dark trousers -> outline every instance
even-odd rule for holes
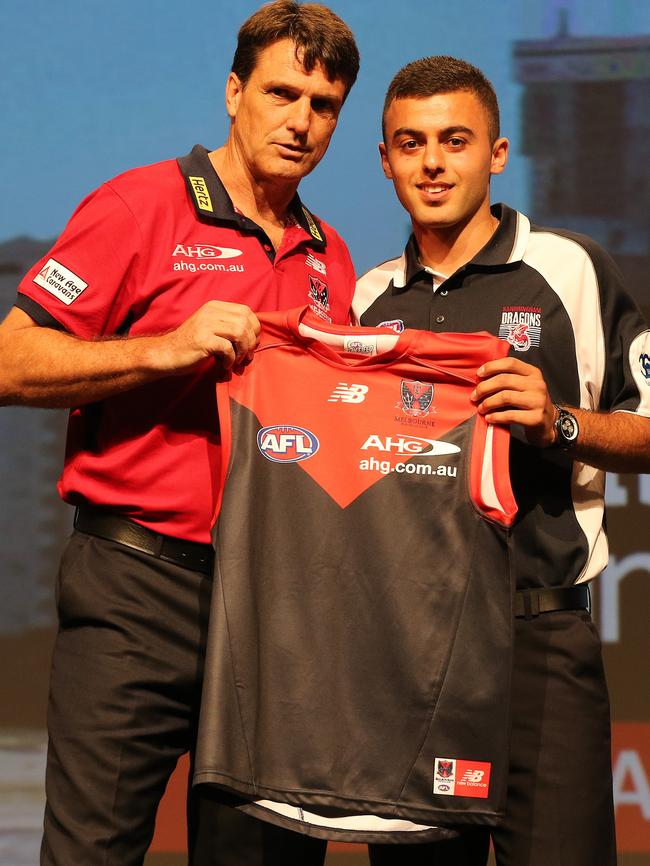
[[[153,834],[157,806],[179,756],[193,747],[199,706],[211,578],[106,541],[76,531],[64,552],[57,584],[57,600],[60,624],[53,657],[48,715],[49,739],[46,780],[47,800],[41,866],[141,866]],[[214,803],[209,811],[215,827],[209,837],[194,832],[199,823],[195,800],[189,809],[191,865],[200,866],[242,866],[271,863],[303,866],[304,838],[282,830],[261,828],[254,820]],[[283,860],[272,859],[281,851]]]
[[[559,611],[542,615],[530,620],[516,619],[513,721],[508,798],[505,822],[492,834],[498,866],[616,866],[616,850],[612,786],[610,710],[599,635],[588,611]]]
[[[609,700],[604,675],[600,640],[588,611],[563,611],[544,614],[530,620],[516,619],[510,769],[506,813],[503,823],[491,833],[498,866],[616,866],[616,853],[612,788]],[[411,852],[407,846],[377,846],[386,849],[370,856],[373,866],[436,866],[443,863],[455,866],[486,866],[488,831],[470,831],[457,841],[418,846]]]

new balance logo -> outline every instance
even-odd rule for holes
[[[318,259],[311,253],[309,253],[306,259],[306,264],[324,276],[326,275],[326,267],[325,263]]]
[[[368,391],[368,386],[357,384],[353,384],[349,385],[340,381],[328,399],[328,402],[335,402],[340,401],[346,403],[359,403],[363,402]]]
[[[480,783],[485,775],[485,772],[481,770],[467,770],[464,774],[461,780],[462,783]]]

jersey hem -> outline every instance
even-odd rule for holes
[[[342,815],[354,815],[372,814],[378,817],[403,819],[422,824],[447,826],[466,825],[495,826],[504,816],[501,812],[476,810],[472,803],[472,812],[467,812],[468,798],[459,798],[458,811],[446,807],[425,809],[387,801],[375,801],[354,796],[343,797],[322,792],[287,790],[247,783],[212,770],[195,771],[192,784],[194,788],[200,785],[212,785],[222,790],[228,795],[235,795],[240,801],[248,797],[285,802],[291,805],[313,809],[339,810]],[[243,803],[236,808],[263,811],[253,803]],[[278,814],[264,809],[265,813],[275,816]],[[293,824],[300,823],[286,819]],[[284,816],[277,816],[284,820]]]
[[[236,807],[240,811],[265,822],[305,835],[321,839],[352,843],[381,844],[414,844],[449,840],[459,837],[459,832],[451,828],[433,827],[424,830],[412,831],[348,830],[330,827],[325,827],[315,824],[290,818],[251,803],[247,803]]]

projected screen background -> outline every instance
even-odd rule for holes
[[[605,246],[616,259],[637,302],[649,313],[650,216],[648,190],[650,150],[650,6],[627,0],[506,3],[462,0],[443,10],[421,0],[403,0],[398,11],[364,0],[342,0],[330,4],[354,29],[363,56],[360,77],[345,106],[328,155],[300,190],[307,205],[339,230],[349,244],[358,272],[399,253],[409,232],[408,222],[380,168],[377,148],[384,91],[394,72],[407,61],[432,53],[461,56],[482,67],[497,89],[502,109],[502,133],[512,140],[508,171],[494,182],[492,196],[526,212],[536,222],[586,232]],[[228,134],[222,95],[239,24],[258,4],[197,1],[190,9],[148,0],[51,4],[37,0],[10,0],[3,8],[1,99],[2,209],[0,216],[0,312],[10,309],[19,279],[59,233],[79,201],[104,180],[128,168],[180,155],[197,142],[215,148]],[[58,556],[70,528],[71,512],[57,498],[55,484],[62,463],[65,413],[21,408],[0,409],[0,496],[2,517],[0,635],[0,795],[0,861],[11,866],[36,862],[43,796],[44,724],[49,660],[55,625],[53,592]],[[608,477],[608,517],[612,562],[597,585],[595,618],[601,631],[612,696],[617,821],[622,864],[650,864],[650,644],[646,587],[650,571],[650,477]],[[164,808],[150,863],[173,863],[173,852],[182,850],[182,777],[176,779]],[[331,857],[363,859],[355,850],[333,847]]]

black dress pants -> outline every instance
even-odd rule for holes
[[[95,537],[75,531],[64,553],[57,583],[59,626],[53,657],[48,715],[49,739],[46,779],[47,800],[41,866],[140,866],[151,841],[158,804],[179,756],[193,748],[201,689],[211,578]],[[302,866],[305,849],[304,837],[283,830],[262,828],[254,820],[224,807],[210,806],[214,828],[206,844],[193,842],[196,811],[194,800],[189,811],[191,866],[242,866],[272,863]],[[319,850],[324,860],[325,843],[318,843]],[[279,850],[283,859],[273,859]]]

